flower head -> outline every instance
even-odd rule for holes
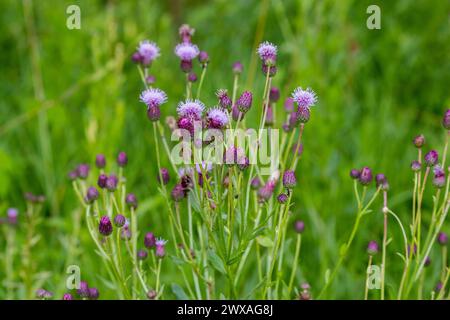
[[[140,42],[139,46],[137,48],[137,53],[138,51],[140,57],[140,61],[145,65],[149,65],[152,62],[158,57],[160,56],[160,50],[158,46],[153,42],[146,40]]]
[[[200,53],[199,49],[196,45],[186,42],[185,42],[178,44],[175,48],[175,54],[183,61],[191,61],[196,58],[199,54]]]
[[[236,61],[237,62],[233,63],[233,67],[232,65],[233,72],[234,74],[238,74],[242,73],[243,69],[243,66],[241,62],[240,61]]]
[[[111,192],[114,192],[117,188],[118,183],[118,179],[116,175],[112,174],[108,177],[107,178],[105,184],[106,189]]]
[[[445,245],[448,243],[448,238],[447,234],[443,232],[439,232],[438,237],[437,235],[437,240],[439,244],[444,246]]]
[[[411,167],[412,171],[417,172],[421,170],[421,166],[422,166],[420,162],[416,160],[413,160],[411,164]]]
[[[214,129],[221,129],[227,126],[229,121],[228,116],[223,109],[216,107],[208,110],[206,115],[208,127]]]
[[[199,120],[201,119],[205,107],[204,105],[199,99],[193,100],[188,99],[184,101],[179,103],[177,108],[177,112],[180,117],[187,117]]]
[[[305,90],[300,87],[297,87],[292,94],[293,101],[297,103],[299,107],[305,107],[309,108],[312,106],[314,106],[317,101],[317,97],[313,90],[310,87]]]
[[[444,187],[446,181],[445,176],[445,171],[438,165],[436,165],[433,169],[434,176],[433,179],[433,184],[436,188],[440,188]]]
[[[144,244],[146,248],[150,249],[156,245],[156,239],[155,235],[151,232],[147,232],[144,238]]]
[[[360,172],[359,181],[363,186],[366,186],[370,184],[371,183],[373,178],[371,169],[368,167],[363,167]]]
[[[119,167],[124,167],[126,166],[128,162],[128,158],[126,153],[124,152],[119,152],[118,156],[117,157],[117,163]]]
[[[167,96],[165,92],[160,89],[156,88],[151,88],[144,90],[140,95],[140,101],[146,104],[148,108],[153,107],[158,107],[164,103],[167,102]]]
[[[155,248],[155,253],[156,257],[161,258],[163,258],[165,255],[165,245],[167,242],[168,241],[161,239],[163,238],[158,238],[155,244],[156,250]]]
[[[88,177],[90,169],[90,166],[87,164],[80,164],[77,168],[78,177],[82,179],[86,179]]]
[[[106,159],[104,155],[102,154],[98,154],[96,157],[95,161],[97,168],[101,169],[105,167],[106,165]]]
[[[9,208],[7,211],[7,220],[9,224],[13,225],[17,224],[18,216],[18,209],[14,208]]]
[[[297,182],[295,174],[296,173],[292,170],[286,170],[283,175],[283,179],[282,179],[284,187],[290,189],[294,188],[296,186]]]
[[[216,93],[216,95],[219,101],[219,105],[223,108],[229,109],[232,103],[231,99],[228,95],[228,93],[226,89],[219,89]]]
[[[271,87],[269,94],[270,103],[271,102],[273,102],[274,103],[278,101],[280,97],[280,90],[276,87]]]
[[[303,221],[299,220],[298,220],[294,222],[294,228],[297,233],[302,233],[304,230],[305,225]]]
[[[169,181],[170,180],[170,176],[169,172],[167,168],[161,168],[160,170],[160,174],[158,174],[157,178],[159,183],[161,183],[161,179],[162,177],[162,182],[165,186]]]
[[[434,150],[431,150],[424,156],[425,164],[430,167],[436,165],[438,162],[438,152]]]
[[[447,130],[450,130],[450,109],[447,109],[443,117],[442,122],[443,127]]]
[[[253,97],[251,92],[249,91],[244,91],[238,99],[236,103],[237,108],[242,112],[245,113],[249,110],[252,104],[252,99]]]
[[[148,256],[148,254],[146,250],[141,249],[141,251],[140,249],[137,253],[137,259],[142,261],[146,259]]]
[[[119,228],[123,227],[125,225],[126,221],[126,220],[125,216],[121,214],[117,214],[114,218],[114,225]]]
[[[379,246],[377,242],[372,240],[372,241],[369,242],[367,247],[367,251],[369,255],[373,255],[377,254],[379,250]]]
[[[288,195],[284,193],[282,193],[277,196],[277,201],[281,204],[282,204],[286,203],[288,199]]]
[[[98,190],[94,187],[90,186],[87,190],[85,198],[85,201],[89,204],[93,203],[94,201],[98,199],[99,195],[99,194]]]
[[[263,62],[263,63],[272,65],[276,62],[277,54],[277,46],[267,41],[265,41],[258,46],[257,52]]]
[[[360,171],[357,169],[352,169],[350,172],[350,177],[353,179],[358,179],[360,175]]]
[[[107,216],[102,216],[99,223],[99,232],[104,236],[108,236],[112,234],[113,228],[109,217]]]
[[[189,43],[191,41],[191,37],[194,35],[195,31],[196,30],[192,28],[187,24],[183,24],[179,29],[179,34],[182,41],[185,42]]]
[[[99,295],[99,290],[97,288],[93,287],[91,288],[89,288],[89,300],[98,300],[100,293]]]
[[[417,148],[421,148],[425,143],[425,138],[423,134],[421,134],[414,137],[413,142],[413,143]]]
[[[137,197],[132,193],[130,193],[126,195],[126,199],[125,200],[127,205],[131,208],[136,209],[138,204]]]

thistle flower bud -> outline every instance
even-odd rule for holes
[[[81,179],[86,179],[88,177],[90,169],[90,166],[87,164],[80,164],[77,168],[78,177]]]
[[[144,243],[145,247],[149,249],[153,248],[156,244],[156,238],[152,232],[147,232],[144,238]]]
[[[77,170],[73,170],[69,172],[68,175],[69,180],[73,181],[77,179],[78,177],[78,172]]]
[[[303,152],[303,145],[301,142],[300,145],[297,143],[295,143],[292,147],[292,153],[296,156],[301,156],[301,155]]]
[[[219,89],[216,93],[219,103],[220,106],[225,109],[229,109],[230,108],[232,103],[231,98],[230,98],[226,89]]]
[[[105,186],[108,191],[113,192],[117,189],[118,181],[118,177],[113,174],[112,174],[108,177],[107,178],[105,184]]]
[[[361,185],[365,186],[369,185],[372,181],[373,178],[371,169],[368,167],[363,167],[360,172],[359,181]]]
[[[181,201],[185,196],[185,194],[183,186],[180,184],[176,184],[172,190],[171,192],[171,196],[174,201],[177,202]]]
[[[369,255],[374,255],[378,253],[379,251],[379,246],[377,242],[372,240],[372,241],[369,242],[367,247],[367,251]]]
[[[274,116],[273,109],[270,105],[268,108],[267,106],[267,111],[266,115],[265,124],[267,126],[272,126],[274,123]]]
[[[132,193],[130,193],[126,195],[126,203],[130,209],[131,208],[136,209],[138,204],[138,202],[136,196]]]
[[[141,261],[145,260],[148,256],[148,255],[147,251],[146,251],[142,249],[138,251],[137,254],[137,259]]]
[[[155,83],[156,81],[156,79],[154,75],[149,75],[145,78],[145,82],[149,85],[151,85]]]
[[[436,294],[437,293],[440,293],[441,289],[442,291],[443,285],[441,281],[438,281],[438,282],[434,290]]]
[[[445,246],[448,242],[448,238],[447,234],[443,232],[439,232],[439,233],[437,237],[437,241],[440,245]]]
[[[243,70],[243,66],[241,62],[237,61],[235,62],[234,62],[232,67],[234,75],[235,74],[241,74]]]
[[[152,289],[148,291],[147,294],[147,298],[150,300],[154,300],[156,298],[157,294],[158,293],[154,290]]]
[[[448,108],[444,114],[442,121],[442,123],[443,127],[447,130],[450,130],[450,108],[449,110]]]
[[[209,63],[209,56],[207,52],[205,51],[200,51],[198,58],[199,62],[203,65],[201,66],[204,67]]]
[[[263,202],[268,200],[271,198],[275,188],[276,184],[276,182],[272,180],[269,180],[265,185],[258,190],[258,196],[261,202],[262,200]]]
[[[114,218],[114,224],[116,227],[121,228],[125,225],[126,221],[126,220],[125,216],[121,214],[117,214]]]
[[[181,60],[180,62],[180,66],[181,70],[185,73],[189,73],[191,72],[193,67],[192,60]]]
[[[159,106],[149,106],[147,110],[147,116],[150,121],[154,122],[159,120],[161,115]]]
[[[440,166],[436,165],[433,169],[434,173],[433,181],[433,185],[437,188],[441,188],[445,186],[446,179],[445,176],[445,172]]]
[[[99,290],[97,288],[93,287],[91,288],[89,288],[89,300],[98,300],[99,296]]]
[[[258,46],[257,52],[261,59],[264,64],[273,65],[275,64],[277,56],[277,46],[267,41],[265,41]]]
[[[127,221],[121,230],[120,235],[121,239],[125,241],[130,240],[132,235],[128,224]]]
[[[165,247],[166,241],[162,239],[158,239],[155,244],[155,254],[157,258],[164,258],[165,254]]]
[[[307,107],[302,106],[298,107],[296,114],[296,121],[299,123],[306,123],[309,121],[310,117],[310,109]]]
[[[420,162],[416,160],[413,160],[411,163],[411,168],[413,172],[417,172],[420,171],[422,166]]]
[[[45,300],[50,299],[53,297],[53,293],[50,292],[46,290],[41,288],[41,289],[36,290],[36,298],[39,299]]]
[[[295,177],[295,172],[292,170],[286,170],[283,175],[283,179],[282,179],[284,187],[288,189],[292,189],[296,186],[297,182],[296,175]]]
[[[261,185],[261,182],[258,176],[254,177],[251,181],[251,188],[254,190],[258,189]]]
[[[188,75],[188,77],[187,78],[189,82],[193,83],[197,81],[197,75],[195,73],[191,71]]]
[[[438,162],[438,152],[434,150],[431,150],[426,154],[424,158],[425,162],[425,164],[429,167],[436,165]]]
[[[74,299],[71,293],[65,293],[62,298],[62,300],[74,300]]]
[[[282,193],[278,195],[277,200],[280,204],[282,204],[286,203],[288,199],[288,195],[284,193]]]
[[[104,155],[102,154],[98,154],[96,157],[95,161],[97,168],[102,169],[106,166],[106,159]]]
[[[351,169],[350,173],[350,177],[353,179],[358,179],[360,175],[360,171],[359,170],[354,168],[355,169]]]
[[[271,87],[269,93],[269,98],[270,102],[274,103],[278,101],[280,97],[280,92],[278,88],[276,87]]]
[[[252,93],[249,91],[244,91],[238,99],[236,103],[238,110],[244,113],[246,113],[250,108],[252,104]]]
[[[245,156],[244,156],[237,160],[237,165],[239,169],[239,170],[244,171],[248,168],[250,164],[249,162],[249,158]]]
[[[300,220],[296,220],[294,223],[294,229],[296,233],[301,233],[299,234],[303,233],[305,226],[304,222]]]
[[[148,40],[145,40],[140,42],[138,47],[137,48],[137,53],[138,51],[140,57],[139,62],[143,65],[145,66],[149,66],[156,58],[160,56],[160,50],[158,46],[155,43]]]
[[[96,200],[98,199],[99,195],[99,194],[98,190],[94,187],[90,186],[87,190],[85,198],[86,203],[91,204]]]
[[[417,148],[421,148],[425,143],[425,138],[423,134],[421,134],[419,135],[415,137],[414,136],[413,143]]]
[[[137,51],[132,54],[131,59],[134,63],[138,64],[142,62],[142,58],[140,54]]]
[[[424,266],[427,267],[432,263],[430,262],[432,262],[430,257],[428,256],[427,255],[424,262]]]
[[[191,39],[195,32],[195,29],[191,28],[188,24],[184,24],[180,26],[179,30],[179,34],[182,41],[185,42],[190,43],[191,41]]]
[[[158,174],[157,179],[160,184],[161,182],[161,177],[162,179],[162,183],[165,185],[167,185],[170,180],[170,177],[168,169],[164,168],[161,168],[160,170],[160,174]]]
[[[377,188],[381,188],[382,191],[386,191],[389,189],[389,185],[386,177],[384,174],[380,173],[381,174],[377,174],[375,178]]]
[[[125,152],[120,152],[117,157],[117,163],[119,167],[125,167],[127,165],[128,161],[128,160],[127,156]]]
[[[263,63],[262,66],[262,71],[265,76],[268,72],[269,73],[269,77],[271,77],[271,78],[275,76],[277,72],[277,67],[274,65],[270,65]]]
[[[232,119],[237,122],[240,118],[241,121],[244,117],[245,113],[240,112],[236,105],[233,105],[232,110]]]
[[[85,281],[80,281],[79,288],[77,290],[77,294],[82,298],[88,298],[89,296],[89,287],[87,282]]]
[[[99,229],[100,234],[104,235],[102,236],[108,236],[112,234],[113,228],[109,217],[107,216],[102,216],[100,220],[98,229]]]

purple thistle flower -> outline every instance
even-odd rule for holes
[[[216,93],[216,95],[219,101],[219,105],[223,108],[228,109],[230,108],[232,103],[231,99],[228,95],[228,93],[226,89],[219,89]]]
[[[165,254],[165,245],[167,241],[164,240],[160,238],[160,239],[157,240],[155,244],[155,254],[157,258],[164,258]]]
[[[295,232],[299,233],[303,233],[305,226],[304,222],[300,220],[296,220],[294,223],[294,228]]]
[[[209,62],[209,56],[207,52],[205,51],[200,51],[198,58],[200,63],[201,63],[204,68]]]
[[[425,138],[423,134],[421,134],[419,135],[415,137],[414,136],[413,143],[417,148],[421,148],[425,143]]]
[[[185,42],[178,44],[175,48],[175,54],[183,61],[191,61],[196,58],[199,54],[200,52],[197,46],[191,43]]]
[[[158,293],[154,290],[152,289],[148,291],[147,294],[147,298],[150,300],[154,300],[156,298],[157,294]]]
[[[212,108],[208,110],[206,116],[208,128],[213,129],[221,129],[225,128],[228,124],[229,120],[228,121],[228,116],[221,108],[215,107],[217,108]]]
[[[271,87],[269,94],[269,96],[270,102],[274,103],[278,101],[280,97],[280,90],[276,87]]]
[[[180,117],[177,122],[177,126],[179,129],[183,129],[188,131],[191,135],[194,135],[195,128],[195,124],[193,123],[197,120],[190,118],[192,117]]]
[[[433,180],[433,184],[436,188],[440,188],[444,187],[446,180],[445,175],[445,171],[438,165],[436,165],[433,169],[434,175]]]
[[[295,174],[296,173],[292,170],[286,170],[283,175],[282,181],[285,188],[290,189],[294,188],[296,186],[297,182]]]
[[[180,184],[176,184],[172,190],[171,192],[171,196],[174,201],[177,202],[181,201],[185,196],[185,194],[183,186]]]
[[[108,191],[113,192],[117,189],[118,181],[117,175],[111,174],[106,180],[105,186]]]
[[[426,154],[424,158],[425,162],[426,165],[430,167],[436,165],[438,162],[438,152],[434,150],[431,150]]]
[[[189,117],[198,120],[200,120],[202,116],[203,112],[205,108],[204,104],[199,100],[198,99],[194,100],[187,99],[187,100],[178,104],[177,111],[179,117]]]
[[[242,157],[238,159],[237,164],[239,170],[244,171],[248,168],[250,164],[249,159],[248,157],[244,156],[242,156]]]
[[[153,248],[156,244],[156,239],[153,233],[151,232],[147,232],[144,238],[144,243],[145,247],[149,249]]]
[[[119,167],[125,167],[127,165],[128,161],[128,160],[127,156],[125,152],[120,152],[117,157],[117,163]]]
[[[161,113],[160,112],[160,108],[157,106],[152,106],[147,109],[147,116],[150,121],[154,122],[159,120],[160,118]]]
[[[106,165],[106,159],[104,155],[102,154],[98,154],[96,157],[95,161],[97,168],[101,169],[105,167]]]
[[[295,112],[296,118],[296,122],[301,123],[306,123],[309,121],[310,117],[310,109],[307,107],[299,106],[296,113]]]
[[[112,234],[113,228],[109,217],[107,216],[102,216],[100,220],[98,229],[99,229],[100,234],[104,235],[102,236],[108,236]]]
[[[360,175],[360,171],[357,169],[351,169],[350,173],[350,177],[353,179],[358,179]]]
[[[137,254],[137,259],[142,261],[146,259],[148,256],[148,255],[147,251],[146,251],[142,249],[138,251]]]
[[[286,99],[284,105],[285,111],[289,112],[293,112],[294,110],[294,99],[290,97],[289,97],[287,98]]]
[[[202,174],[202,170],[203,171],[206,173],[210,172],[212,170],[213,166],[214,165],[210,162],[202,161],[202,163],[201,164],[197,163],[196,165],[196,169],[198,174]]]
[[[158,182],[161,183],[161,177],[162,179],[162,183],[165,185],[167,185],[170,179],[170,177],[168,169],[164,168],[161,168],[160,173],[157,177]]]
[[[450,130],[450,108],[449,110],[448,108],[444,114],[442,121],[442,123],[443,127],[447,130]]]
[[[430,257],[428,256],[427,255],[424,262],[424,266],[427,267],[432,263],[430,262],[432,262]]]
[[[90,166],[87,164],[80,164],[77,168],[78,177],[81,179],[86,179],[88,177],[90,169]]]
[[[131,208],[136,209],[138,204],[137,198],[136,198],[135,194],[131,193],[130,193],[126,195],[126,200],[125,198],[126,203],[130,209]]]
[[[377,188],[380,187],[382,191],[386,191],[390,188],[389,187],[388,181],[385,175],[380,173],[381,174],[377,174],[375,178]]]
[[[126,241],[131,239],[132,234],[129,226],[129,222],[127,221],[121,230],[120,237],[121,235],[121,239]]]
[[[237,61],[235,62],[234,62],[232,67],[234,75],[235,74],[241,74],[243,70],[243,66],[241,62]]]
[[[88,204],[92,204],[94,201],[98,199],[99,195],[99,194],[98,190],[94,187],[92,187],[92,186],[88,188],[86,193],[85,200]]]
[[[448,238],[447,234],[443,232],[439,232],[438,237],[437,235],[437,240],[440,245],[445,246],[448,242]]]
[[[14,208],[9,208],[7,211],[7,220],[10,225],[16,225],[18,220],[18,209]]]
[[[238,99],[236,103],[237,108],[242,112],[245,113],[249,110],[252,104],[252,93],[249,91],[244,91]]]
[[[138,53],[140,52],[135,51],[137,52],[134,52],[131,58],[131,59],[134,63],[138,64],[142,62],[142,58],[140,54]]]
[[[270,199],[274,191],[276,185],[276,181],[272,180],[269,180],[265,185],[258,190],[258,196],[261,201],[266,201]]]
[[[160,50],[158,46],[153,42],[147,41],[149,40],[145,40],[140,42],[138,47],[137,48],[137,52],[139,53],[140,57],[140,63],[141,61],[143,65],[148,65],[152,63],[156,58],[160,56]]]
[[[88,298],[89,296],[89,287],[87,282],[85,281],[80,281],[79,288],[77,290],[77,294],[82,298]]]
[[[41,288],[41,289],[36,290],[36,298],[44,300],[51,299],[53,297],[53,293],[50,292],[46,290]]]
[[[105,174],[100,174],[97,181],[97,185],[102,189],[104,189],[106,187],[106,183],[108,178]]]
[[[125,225],[126,221],[126,220],[125,216],[121,214],[117,214],[114,218],[114,224],[116,227],[121,228]]]
[[[277,56],[277,46],[267,41],[265,41],[258,46],[257,52],[264,64],[273,65],[275,64]]]
[[[441,281],[439,281],[436,286],[434,290],[436,294],[437,293],[440,293],[441,289],[442,291],[443,285]]]
[[[420,162],[416,160],[413,160],[411,164],[411,167],[412,171],[416,172],[420,171],[422,166]]]
[[[269,126],[273,125],[274,121],[274,118],[273,109],[270,105],[267,109],[266,117],[265,121],[265,125]]]
[[[370,184],[371,183],[373,178],[371,169],[368,167],[363,167],[360,172],[359,181],[363,186],[366,186]]]
[[[99,296],[99,290],[97,288],[93,287],[91,288],[89,288],[89,300],[98,300]]]
[[[167,102],[167,96],[165,92],[160,89],[156,88],[151,88],[144,90],[140,95],[140,101],[146,104],[148,108],[153,107],[158,107]]]
[[[197,81],[197,75],[193,72],[191,72],[189,73],[187,78],[189,82],[193,83]]]
[[[195,29],[191,28],[188,24],[183,24],[179,29],[179,34],[182,41],[185,42],[190,43],[191,41],[191,39],[195,32]]]
[[[377,242],[372,240],[372,241],[369,242],[367,247],[367,251],[369,255],[374,255],[378,253],[379,251],[379,246]]]
[[[251,188],[255,190],[259,188],[260,188],[261,184],[261,182],[258,176],[255,176],[251,181]]]
[[[293,101],[297,103],[299,107],[304,107],[309,108],[313,106],[314,106],[317,101],[317,97],[313,90],[310,87],[305,90],[300,87],[297,87],[292,94]]]
[[[74,299],[71,293],[65,293],[62,298],[62,300],[74,300]]]
[[[282,193],[278,195],[277,200],[280,204],[283,204],[287,202],[288,198],[289,198],[287,194],[283,193]]]
[[[225,151],[224,156],[223,163],[229,166],[232,166],[238,163],[243,163],[246,161],[242,158],[246,155],[245,154],[242,148],[238,148],[234,146],[231,146]]]

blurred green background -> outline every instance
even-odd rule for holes
[[[422,0],[370,1],[361,0],[287,1],[278,0],[246,1],[217,0],[213,1],[27,1],[5,0],[0,2],[0,96],[0,205],[2,216],[10,205],[24,210],[23,192],[29,191],[46,195],[45,218],[40,230],[46,234],[35,251],[39,271],[50,271],[44,285],[52,291],[64,280],[66,266],[73,263],[81,265],[84,278],[94,283],[98,265],[87,232],[81,231],[81,248],[77,255],[68,259],[65,253],[65,238],[72,233],[73,216],[77,201],[67,177],[67,172],[80,162],[93,162],[96,153],[104,153],[112,160],[121,149],[129,154],[129,165],[126,170],[129,185],[141,201],[140,224],[161,234],[167,231],[164,201],[155,188],[156,166],[151,127],[138,96],[142,88],[138,72],[130,57],[140,39],[151,39],[160,46],[162,54],[150,70],[156,78],[156,86],[167,92],[169,99],[163,110],[164,115],[174,114],[177,103],[184,95],[184,78],[172,49],[178,41],[178,27],[186,22],[196,29],[193,41],[211,56],[202,98],[207,105],[215,104],[215,89],[232,87],[232,63],[239,59],[244,65],[242,88],[262,93],[264,80],[255,52],[258,43],[266,39],[279,46],[278,72],[272,83],[281,89],[282,99],[278,104],[277,119],[284,119],[282,103],[296,86],[311,86],[316,92],[320,100],[304,133],[304,154],[298,171],[299,185],[296,191],[295,215],[306,221],[301,267],[302,279],[311,283],[313,296],[322,286],[326,269],[332,267],[337,259],[339,244],[346,238],[355,213],[352,184],[347,174],[351,168],[367,165],[387,175],[391,184],[390,205],[407,224],[410,213],[412,176],[408,166],[417,153],[411,142],[413,135],[425,133],[429,147],[442,148],[445,133],[440,124],[442,113],[449,107],[450,63],[450,2]],[[364,248],[370,239],[382,240],[382,215],[377,211],[364,220],[350,256],[330,291],[330,298],[362,298],[367,256]],[[397,287],[402,264],[395,251],[400,251],[402,243],[398,227],[391,221],[390,233],[394,240],[389,247],[387,271],[388,290]],[[75,3],[81,7],[81,30],[66,29],[66,7]],[[366,9],[372,3],[381,7],[381,30],[368,30]],[[431,290],[438,278],[439,263],[432,265],[426,289]],[[170,284],[179,280],[168,262],[162,281]],[[102,292],[102,298],[115,297],[112,292]],[[424,206],[433,204],[428,196]],[[293,252],[287,255],[288,261],[292,260]]]

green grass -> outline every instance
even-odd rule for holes
[[[280,1],[234,1],[216,0],[206,4],[201,1],[75,1],[81,8],[82,30],[67,30],[65,8],[74,1],[43,2],[6,0],[1,2],[0,62],[0,212],[12,206],[25,211],[23,192],[43,193],[47,197],[40,232],[45,235],[34,251],[38,272],[48,272],[43,285],[59,294],[67,265],[80,264],[83,277],[94,284],[100,267],[90,238],[85,229],[81,229],[79,248],[72,257],[67,257],[65,243],[72,232],[73,220],[78,204],[66,174],[79,162],[93,162],[96,153],[104,153],[111,159],[121,150],[127,151],[130,161],[127,171],[128,184],[141,200],[140,224],[161,234],[169,232],[165,204],[154,183],[157,174],[151,125],[138,98],[142,85],[136,68],[129,59],[138,42],[148,37],[160,46],[162,55],[152,67],[158,86],[167,92],[170,102],[163,107],[163,116],[174,114],[176,105],[184,93],[184,79],[172,50],[178,41],[177,28],[186,21],[197,30],[193,40],[212,57],[203,88],[203,100],[209,105],[215,103],[215,89],[232,87],[231,63],[239,59],[244,65],[243,88],[262,93],[265,80],[256,61],[255,46],[263,39],[279,45],[278,73],[273,84],[280,87],[283,100],[297,86],[310,86],[318,93],[319,101],[304,136],[304,154],[298,170],[299,186],[296,190],[294,215],[306,221],[306,230],[303,237],[300,269],[302,281],[309,281],[314,296],[322,287],[326,270],[333,267],[338,258],[339,246],[347,237],[356,212],[352,183],[347,174],[351,168],[367,165],[387,175],[391,184],[390,206],[403,220],[410,216],[413,179],[409,166],[416,152],[410,141],[415,134],[424,133],[427,138],[427,146],[442,150],[445,133],[440,124],[442,114],[449,104],[450,63],[448,57],[450,50],[449,3],[445,1],[376,1],[381,8],[382,30],[366,29],[366,7],[374,1]],[[328,294],[327,298],[362,299],[367,260],[366,243],[373,238],[381,242],[382,232],[381,202],[375,204],[376,212],[363,221],[351,251]],[[387,292],[396,291],[403,264],[395,252],[403,248],[400,231],[391,219],[389,232],[394,241],[389,245],[387,272]],[[432,263],[424,291],[431,292],[439,277],[439,250],[432,251]],[[162,283],[182,283],[175,268],[167,263],[162,275]],[[432,204],[431,193],[425,199],[424,220],[428,221]],[[101,298],[115,298],[114,292],[102,286]],[[294,254],[294,241],[290,244],[286,258],[290,262]],[[279,102],[276,119],[283,119],[283,107]],[[19,229],[17,243],[21,243],[24,233]],[[4,287],[0,286],[0,299],[5,297]],[[23,292],[19,290],[15,298],[23,298]],[[447,221],[443,229],[449,232],[450,226]],[[5,275],[0,268],[0,280]]]

